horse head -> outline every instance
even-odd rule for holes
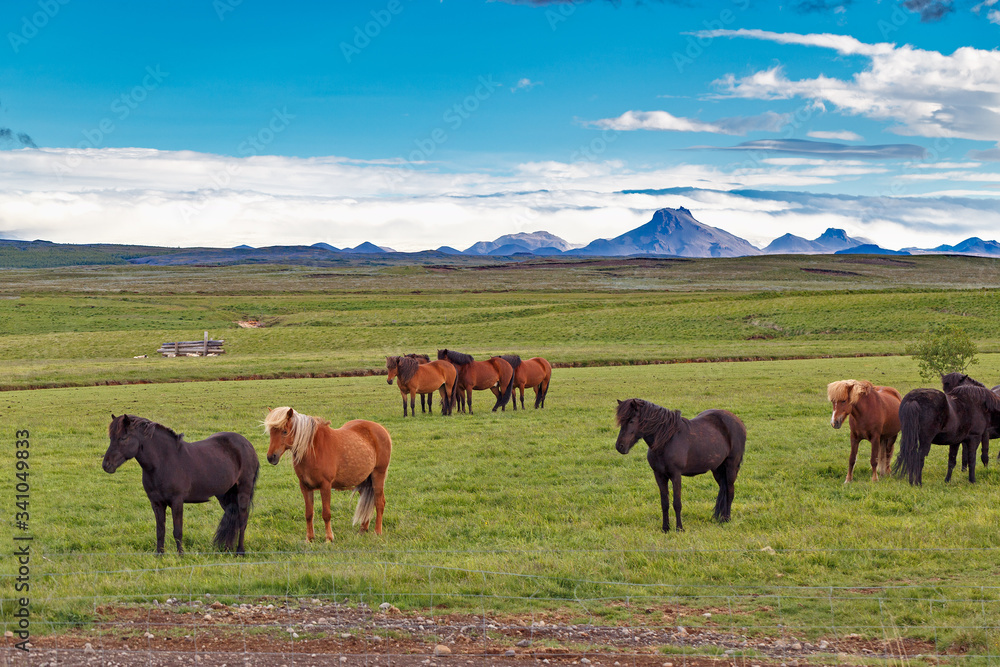
[[[618,407],[616,413],[616,421],[620,429],[615,446],[616,450],[626,455],[639,439],[639,412],[638,399],[629,399],[625,401],[618,400]]]
[[[295,429],[295,418],[299,415],[290,407],[280,407],[270,411],[264,421],[265,434],[269,435],[269,447],[267,453],[267,461],[273,465],[277,465],[281,457],[286,450],[291,449],[294,443]]]
[[[858,381],[853,379],[832,382],[828,384],[828,398],[833,406],[833,410],[830,423],[834,429],[839,429],[845,420],[851,413],[858,400],[869,393],[873,389],[873,385],[866,381]]]
[[[103,458],[102,467],[107,473],[113,473],[124,463],[138,454],[140,447],[140,441],[131,428],[136,418],[126,414],[116,417],[112,414],[112,420],[108,428],[110,444]]]
[[[400,357],[396,356],[386,356],[387,384],[392,385],[393,380],[397,375]]]
[[[942,385],[944,393],[949,393],[959,386],[971,386],[986,387],[981,383],[966,374],[958,372],[952,372],[941,376]]]

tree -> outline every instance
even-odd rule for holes
[[[937,328],[929,333],[922,342],[908,346],[906,353],[914,358],[918,363],[920,376],[926,381],[934,380],[945,374],[953,372],[965,372],[968,367],[978,363],[976,356],[978,352],[977,346],[964,329],[947,326]]]

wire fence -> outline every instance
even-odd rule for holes
[[[16,573],[4,573],[0,613],[6,635],[2,664],[134,664],[355,665],[523,664],[524,660],[595,667],[724,664],[748,665],[813,664],[1000,664],[1000,581],[992,579],[980,586],[942,581],[901,582],[890,585],[799,585],[776,583],[731,584],[700,580],[652,583],[589,577],[569,578],[532,570],[537,559],[553,551],[468,550],[322,553],[286,552],[255,553],[241,560],[215,553],[155,558],[149,554],[73,553],[40,555],[43,565],[32,573],[30,606],[30,652],[16,648],[24,624],[18,614],[24,600],[15,593]],[[436,553],[465,554],[473,564],[479,554],[512,553],[521,571],[434,564]],[[996,561],[990,549],[955,549],[963,557]],[[621,551],[585,552],[597,558],[618,558]],[[149,567],[118,566],[136,562]]]

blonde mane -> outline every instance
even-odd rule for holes
[[[872,383],[868,381],[849,379],[829,383],[828,388],[828,398],[831,402],[838,401],[848,401],[852,406],[856,404],[860,398],[868,394],[874,387]]]
[[[289,449],[292,455],[293,463],[297,464],[305,452],[312,448],[315,435],[318,427],[329,423],[328,421],[296,412],[291,408],[286,406],[271,410],[263,422],[265,434],[269,436],[272,429],[284,427],[287,420],[289,429],[292,433],[293,439]],[[291,411],[291,418],[287,417]]]

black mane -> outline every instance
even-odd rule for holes
[[[963,373],[953,372],[941,376],[943,390],[947,393],[960,386],[968,386],[985,387],[985,385],[978,381]]]
[[[648,435],[653,437],[653,442],[662,442],[661,438],[669,439],[676,431],[678,426],[683,418],[679,410],[669,410],[653,403],[637,398],[633,398],[620,403],[616,411],[616,423],[621,426],[637,413],[639,420],[639,426],[638,430],[644,437]]]
[[[184,433],[179,434],[170,428],[149,419],[130,414],[117,417],[111,424],[115,429],[115,435],[121,436],[130,430],[139,429],[141,433],[147,437],[153,437],[155,431],[159,431],[180,443]],[[129,423],[127,427],[123,427],[123,422],[127,416]]]
[[[470,355],[447,349],[438,350],[438,360],[447,360],[453,364],[458,365],[465,365],[473,362],[474,358]]]
[[[510,355],[500,355],[500,357],[509,363],[515,371],[520,365],[521,365],[522,361],[519,355],[512,354]]]
[[[404,355],[405,357],[417,360],[419,361],[422,360],[426,363],[426,362],[430,362],[430,358],[427,354],[412,353]]]
[[[397,363],[398,375],[400,382],[407,383],[411,380],[418,370],[420,365],[417,360],[409,355],[403,357],[399,357]]]

